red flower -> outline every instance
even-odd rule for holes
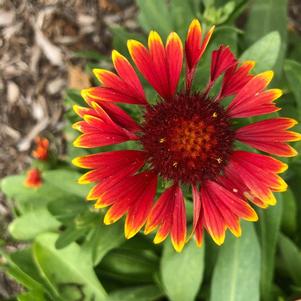
[[[200,22],[194,20],[189,27],[184,51],[180,39],[176,33],[170,33],[165,46],[157,32],[152,31],[149,36],[147,48],[138,41],[130,40],[128,46],[131,57],[142,75],[159,94],[155,105],[149,104],[138,76],[129,61],[117,51],[113,51],[112,58],[116,73],[101,69],[93,70],[102,86],[83,90],[82,95],[90,107],[75,106],[75,110],[82,119],[73,126],[82,133],[73,144],[78,147],[95,148],[134,140],[138,149],[106,152],[76,158],[73,162],[77,166],[91,170],[80,178],[79,183],[96,183],[86,199],[96,201],[95,208],[110,207],[104,218],[106,225],[115,222],[125,215],[125,234],[127,238],[133,237],[145,224],[145,234],[157,229],[154,243],[160,243],[170,234],[173,245],[178,252],[182,249],[187,238],[185,204],[182,187],[191,185],[194,210],[193,231],[198,245],[202,244],[203,228],[207,231],[218,245],[223,244],[226,228],[236,236],[241,236],[240,219],[254,221],[258,218],[250,203],[263,207],[275,204],[274,191],[285,191],[286,183],[277,175],[286,169],[287,165],[267,155],[238,150],[235,144],[236,140],[270,154],[287,157],[297,155],[295,151],[287,142],[300,140],[301,135],[288,130],[297,123],[293,119],[278,117],[254,123],[235,129],[233,119],[256,116],[279,111],[274,101],[282,95],[279,89],[266,89],[273,76],[273,72],[269,71],[256,75],[249,74],[255,62],[238,62],[229,47],[223,45],[212,53],[210,76],[204,91],[191,91],[192,83],[197,65],[204,52],[212,34],[212,27],[203,38]],[[145,115],[142,123],[138,124],[115,103],[138,104]],[[158,178],[171,183],[162,194],[156,197]],[[177,89],[182,68],[183,56],[185,56],[185,89]],[[223,78],[219,92],[214,98],[211,89],[222,75]],[[227,107],[221,104],[224,98],[230,96],[234,97]]]
[[[25,186],[29,188],[37,188],[41,186],[43,182],[40,170],[36,168],[31,168],[33,169],[28,170],[24,183]]]
[[[36,148],[33,150],[32,155],[35,158],[39,160],[44,160],[44,161],[48,159],[49,147],[49,143],[48,139],[40,137],[36,137],[35,142],[36,144]]]

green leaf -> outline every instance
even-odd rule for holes
[[[62,200],[77,197],[84,199],[88,193],[91,186],[89,185],[81,185],[77,183],[77,179],[82,175],[74,170],[62,169],[52,170],[44,171],[42,174],[43,183],[39,188],[35,189],[29,188],[24,186],[25,176],[21,175],[17,176],[11,176],[4,178],[1,182],[1,188],[8,198],[14,199],[19,210],[23,213],[47,206],[48,203],[55,200]]]
[[[78,179],[81,175],[81,174],[73,170],[59,169],[55,170],[51,170],[44,173],[43,178],[55,188],[60,189],[65,192],[67,193],[76,195],[85,199],[88,193],[91,188],[91,185],[81,185],[77,183]]]
[[[30,240],[34,238],[39,234],[43,232],[52,231],[58,229],[60,224],[49,212],[46,208],[40,208],[26,213],[23,215],[14,219],[12,223],[9,226],[9,231],[14,238],[18,240]]]
[[[275,262],[275,256],[277,243],[279,234],[282,215],[282,204],[283,200],[281,194],[277,194],[278,203],[275,207],[270,207],[266,210],[259,210],[259,223],[257,223],[258,228],[259,232],[259,239],[261,246],[261,280],[260,284],[261,292],[261,296],[263,300],[270,300],[271,298],[273,278],[274,274]]]
[[[37,237],[33,245],[34,259],[42,275],[46,281],[54,287],[63,300],[77,300],[79,293],[82,297],[82,300],[105,300],[106,294],[102,286],[94,273],[91,261],[83,260],[85,257],[81,256],[81,251],[79,246],[75,242],[63,249],[59,250],[55,249],[55,242],[58,238],[58,234],[48,233],[44,233]]]
[[[241,55],[240,59],[241,61],[250,60],[254,60],[256,63],[254,70],[257,74],[258,73],[268,70],[273,69],[277,61],[278,56],[280,51],[281,43],[281,38],[278,32],[274,31],[266,35],[260,39],[252,45]]]
[[[109,252],[102,260],[98,268],[100,275],[106,275],[111,277],[112,279],[122,281],[128,283],[149,283],[153,282],[153,278],[158,269],[159,261],[158,263],[158,258],[154,253],[150,252],[146,252],[140,249],[130,251],[129,253],[129,249],[119,248]]]
[[[287,237],[285,235],[281,234],[279,238],[279,246],[282,258],[283,258],[284,262],[284,266],[287,270],[295,284],[299,286],[301,286],[301,253],[297,246]]]
[[[232,235],[228,235],[224,245],[220,249],[218,258],[214,272],[211,287],[211,301],[247,301],[258,301],[260,298],[259,290],[260,274],[260,250],[258,241],[252,224],[249,222],[243,224],[243,230],[242,237],[238,239]]]
[[[131,39],[133,39],[137,40],[141,42],[146,42],[145,36],[141,34],[139,34],[135,32],[129,32],[124,28],[120,26],[115,26],[110,28],[113,38],[113,49],[115,49],[122,53],[124,55],[129,58],[129,55],[127,47],[127,41]]]
[[[176,31],[183,40],[185,39],[187,33],[188,27],[192,20],[198,16],[200,14],[199,3],[194,3],[190,0],[185,1],[181,0],[171,0],[169,4],[169,8],[172,19],[173,20],[174,28],[173,30]],[[197,9],[194,7],[198,7]]]
[[[64,248],[81,237],[83,237],[87,231],[87,229],[78,229],[75,225],[71,224],[72,225],[68,225],[66,229],[61,233],[60,233],[58,238],[55,244],[56,249],[60,249]]]
[[[122,226],[120,223],[116,223],[107,227],[100,219],[99,221],[88,235],[87,239],[82,248],[82,252],[85,252],[92,260],[93,265],[96,266],[109,251],[119,246],[125,240]]]
[[[80,58],[90,59],[92,60],[99,61],[106,60],[108,57],[96,51],[90,50],[85,50],[81,51],[77,51],[73,53],[73,57]]]
[[[17,299],[19,301],[46,301],[49,299],[46,299],[43,293],[44,292],[42,292],[38,290],[31,290],[31,291],[18,296]]]
[[[200,248],[197,247],[194,241],[190,241],[185,247],[181,253],[176,253],[169,242],[165,243],[163,255],[161,262],[161,272],[163,284],[166,293],[171,301],[193,301],[195,298],[203,280],[204,262],[205,245]]]
[[[301,118],[301,91],[300,87],[301,83],[301,64],[298,62],[291,60],[286,60],[284,64],[284,69],[286,77],[288,81],[289,86],[291,90],[294,95],[297,102],[298,112],[299,110],[299,115]]]
[[[106,301],[153,301],[158,300],[161,296],[162,298],[163,294],[161,290],[157,287],[153,285],[145,285],[147,286],[143,286],[132,288],[127,288],[115,291],[110,294]]]
[[[22,213],[28,212],[38,208],[45,207],[49,201],[58,199],[62,199],[66,197],[66,193],[59,189],[54,189],[52,185],[49,185],[49,183],[45,182],[40,187],[36,189],[28,188],[24,186],[25,176],[21,175],[17,175],[15,176],[11,176],[4,178],[1,182],[1,188],[5,195],[10,199],[14,199],[17,207],[20,211]],[[43,175],[46,173],[44,171]]]
[[[250,45],[265,35],[273,31],[277,31],[279,34],[281,39],[281,43],[279,51],[277,51],[277,62],[273,65],[276,71],[276,75],[281,74],[283,62],[285,55],[287,40],[287,29],[288,19],[287,14],[288,0],[253,0],[251,8],[248,20],[247,19],[246,32],[245,37],[248,45]],[[266,51],[268,56],[270,55],[274,56],[275,49],[272,44]]]
[[[57,219],[61,222],[65,224],[73,221],[75,217],[82,213],[87,212],[89,209],[89,204],[79,197],[71,195],[69,195],[69,196],[63,199],[57,199],[50,202],[49,203],[47,207],[51,214]]]
[[[13,253],[8,256],[5,256],[8,262],[7,273],[12,277],[19,283],[23,285],[25,288],[34,290],[43,291],[43,287],[41,283],[41,279],[37,269],[33,261],[31,252],[31,248],[20,250]]]
[[[287,191],[282,193],[283,203],[283,209],[281,225],[282,231],[288,234],[294,234],[297,229],[297,206],[295,197],[291,189],[289,188],[288,187]]]
[[[171,17],[170,19],[170,12],[167,5],[165,0],[136,0],[139,10],[138,20],[143,29],[147,32],[154,29],[160,33],[165,39],[169,33],[174,30],[173,22]]]

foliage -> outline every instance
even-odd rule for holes
[[[35,190],[23,186],[25,175],[10,176],[1,181],[1,189],[11,203],[15,216],[8,229],[14,240],[24,242],[24,248],[11,253],[1,251],[5,271],[26,289],[16,299],[20,301],[70,301],[74,300],[141,301],[169,300],[173,301],[216,300],[230,301],[249,300],[287,300],[301,296],[301,217],[300,194],[301,165],[300,157],[287,160],[290,168],[285,177],[291,187],[287,192],[277,196],[278,205],[265,211],[258,210],[260,221],[256,224],[243,224],[243,237],[238,239],[229,234],[223,247],[213,246],[208,236],[200,249],[193,242],[189,243],[181,254],[175,253],[168,240],[163,246],[154,245],[149,237],[139,234],[128,242],[124,238],[121,222],[107,227],[102,222],[104,211],[94,209],[85,200],[89,187],[75,182],[82,173],[70,165],[71,159],[79,155],[88,154],[88,150],[76,150],[70,145],[77,134],[71,128],[71,124],[78,119],[72,110],[72,105],[84,103],[78,91],[68,90],[66,98],[66,136],[68,141],[67,156],[51,165],[43,164],[43,185]],[[283,114],[299,120],[301,115],[301,62],[294,60],[301,55],[298,40],[287,33],[287,0],[254,1],[240,0],[184,0],[136,0],[139,9],[138,20],[143,33],[129,32],[123,27],[112,27],[113,47],[127,55],[126,40],[130,38],[146,41],[146,33],[151,29],[156,29],[165,38],[170,31],[177,31],[184,39],[188,24],[195,16],[201,20],[205,29],[214,23],[218,25],[215,35],[204,58],[197,71],[196,85],[203,85],[210,61],[210,51],[222,43],[228,44],[241,59],[258,61],[255,72],[276,69],[277,85],[284,88]],[[76,56],[87,59],[87,66],[96,65],[109,58],[94,52],[78,52]],[[249,12],[243,30],[236,28],[236,19],[247,11]],[[135,117],[139,119],[138,110],[126,107]],[[296,148],[301,150],[301,145],[297,143]]]

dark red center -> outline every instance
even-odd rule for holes
[[[153,106],[148,107],[145,116],[145,120],[143,126],[143,133],[141,137],[141,142],[148,156],[148,160],[156,172],[166,179],[170,179],[184,183],[194,183],[201,182],[206,179],[213,179],[222,173],[232,151],[232,147],[234,138],[234,131],[231,129],[229,119],[224,109],[218,104],[202,94],[187,95],[181,94],[176,96],[168,102],[161,102]]]

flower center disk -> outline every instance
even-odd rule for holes
[[[232,151],[232,147],[234,139],[234,132],[231,128],[228,116],[222,106],[201,94],[188,95],[180,94],[168,101],[160,102],[153,106],[148,107],[145,114],[145,120],[143,126],[143,133],[141,137],[141,142],[152,166],[154,170],[164,178],[169,180],[180,181],[183,183],[194,184],[202,181],[206,179],[213,179],[221,174]]]

